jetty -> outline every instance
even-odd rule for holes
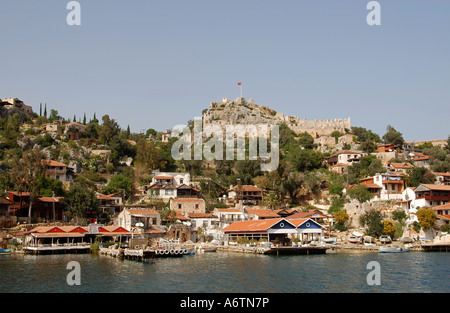
[[[165,258],[182,257],[186,255],[190,255],[195,254],[195,247],[182,247],[179,242],[179,240],[168,240],[160,239],[159,243],[153,247],[147,246],[143,247],[138,245],[133,248],[121,248],[116,245],[111,246],[107,247],[100,247],[99,250],[100,254],[107,255],[113,257],[131,260],[141,261],[149,259],[160,258]]]
[[[90,253],[90,245],[80,244],[54,244],[52,245],[33,245],[25,246],[21,249],[27,254],[43,255],[48,254],[85,254]]]
[[[267,255],[306,255],[321,254],[325,254],[328,248],[329,247],[323,246],[283,246],[257,247],[237,246],[230,245],[226,246],[220,246],[216,249],[219,251],[226,252],[247,253]]]
[[[432,243],[422,244],[421,246],[424,252],[449,252],[450,250],[450,242],[446,242],[442,243]]]

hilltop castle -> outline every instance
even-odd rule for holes
[[[279,113],[269,107],[256,105],[252,98],[247,101],[243,98],[238,98],[234,100],[224,98],[219,102],[211,102],[209,109],[203,110],[203,129],[210,125],[218,125],[222,127],[226,125],[245,124],[257,125],[258,124],[277,124],[286,123],[291,129],[297,133],[302,133],[307,132],[314,138],[331,135],[332,132],[337,131],[345,133],[345,129],[350,130],[351,128],[350,117],[345,119],[317,120],[311,120],[301,119],[296,116],[285,116],[284,113]]]

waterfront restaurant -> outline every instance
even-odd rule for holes
[[[50,246],[55,247],[59,245],[64,246],[90,244],[94,242],[97,236],[101,236],[103,241],[110,240],[114,240],[120,237],[119,239],[131,237],[131,233],[122,227],[118,226],[105,226],[98,224],[92,224],[88,227],[76,226],[40,226],[26,232],[20,233],[20,235],[26,235],[25,241],[30,246],[39,247]]]
[[[314,240],[321,241],[324,227],[313,220],[309,218],[292,219],[279,218],[275,219],[269,219],[245,221],[238,221],[224,228],[223,231],[228,241],[236,241],[240,238],[246,237],[250,240],[254,239],[257,241],[263,240],[283,245],[290,245],[292,240],[298,239],[302,242],[306,242]]]

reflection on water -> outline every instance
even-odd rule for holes
[[[269,292],[285,293],[308,292],[450,292],[450,253],[419,253],[391,254],[365,253],[344,253],[304,256],[271,256],[244,254],[222,253],[217,252],[171,259],[158,259],[145,262],[122,260],[100,255],[13,256],[0,258],[0,292],[134,292],[146,292],[157,293],[161,292],[218,293],[224,292],[263,293]],[[78,261],[81,266],[81,286],[67,286],[66,277],[70,271],[65,268],[70,261]],[[366,268],[369,261],[378,261],[381,267],[381,286],[369,286],[365,280],[369,272]]]

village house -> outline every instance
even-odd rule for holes
[[[2,100],[0,100],[0,106],[5,108],[8,109],[14,109],[27,115],[31,116],[33,113],[32,107],[24,104],[24,102],[17,98],[5,98]]]
[[[374,176],[366,178],[360,180],[362,184],[366,186],[371,192],[375,194],[374,200],[402,200],[402,193],[405,188],[405,184],[403,176],[398,174],[392,173],[379,173]]]
[[[271,219],[281,217],[276,212],[270,209],[260,209],[246,208],[245,207],[244,212],[246,219],[251,220]]]
[[[145,233],[153,229],[164,231],[159,227],[161,224],[161,217],[159,213],[153,210],[144,208],[124,208],[117,218],[115,220],[115,225],[122,227],[130,231],[135,227],[141,227]]]
[[[54,220],[59,222],[65,220],[65,207],[62,197],[42,197],[38,195],[32,203],[31,218],[39,222],[52,221]],[[18,217],[21,222],[27,221],[30,204],[30,193],[26,192],[21,192],[7,191],[5,196],[7,200],[12,202],[9,207],[9,215]]]
[[[64,133],[65,133],[69,140],[74,140],[72,141],[79,140],[80,140],[85,132],[87,126],[76,122],[72,122],[65,125],[65,127]]]
[[[415,166],[420,167],[425,167],[429,168],[429,164],[430,156],[428,156],[422,153],[413,151],[415,152],[408,153],[408,159],[414,162]]]
[[[161,199],[167,203],[170,199],[181,198],[201,198],[200,191],[190,185],[190,173],[164,173],[156,172],[152,178],[150,185],[146,186],[144,192],[147,197],[151,197]]]
[[[114,194],[106,195],[96,192],[96,197],[99,203],[99,209],[103,212],[108,212],[113,214],[116,213],[120,212],[120,211],[122,207],[122,197],[117,194]]]
[[[414,203],[415,207],[432,207],[447,204],[450,202],[450,185],[421,184],[414,190],[415,194],[415,198]]]
[[[181,211],[181,213],[185,216],[186,216],[190,213],[205,213],[206,211],[206,205],[204,200],[200,198],[176,198],[174,199],[170,199],[170,209],[172,210],[176,210]]]
[[[338,144],[342,145],[349,144],[354,144],[354,135],[350,134],[346,134],[338,138]]]
[[[62,121],[55,121],[52,123],[43,124],[40,129],[43,131],[48,132],[54,133],[58,135],[62,135],[63,129],[62,125]]]
[[[417,187],[407,187],[402,193],[402,198],[398,203],[403,211],[404,211],[408,214],[417,212],[415,204],[415,201],[416,195],[414,191]]]
[[[66,164],[51,160],[42,160],[41,162],[44,167],[45,176],[46,178],[50,178],[64,182],[72,182],[73,180],[72,169],[67,166]]]
[[[348,170],[348,166],[350,165],[346,164],[345,164],[340,163],[336,164],[329,166],[329,170],[332,172],[339,174],[342,174],[347,172]]]
[[[244,205],[258,205],[262,203],[265,190],[252,185],[237,185],[235,186],[230,186],[230,189],[227,190],[227,198],[229,203],[236,204],[241,203]]]
[[[14,204],[14,202],[10,200],[3,196],[0,196],[0,216],[9,216],[10,211],[10,207]]]
[[[347,150],[343,150],[336,153],[325,159],[325,162],[329,167],[338,164],[345,164],[349,166],[353,164],[355,162],[359,162],[359,160],[363,157],[363,153],[359,152],[351,151]]]
[[[214,211],[214,215],[218,217],[219,221],[219,228],[222,229],[236,221],[242,221],[246,219],[245,215],[244,214],[240,209],[232,208],[227,209],[223,208],[215,208]]]
[[[434,172],[432,173],[436,176],[436,180],[435,184],[442,185],[450,185],[450,172],[442,173],[444,172]]]
[[[397,173],[402,173],[407,174],[407,171],[414,168],[415,167],[411,164],[407,162],[402,162],[404,163],[388,163],[386,168],[392,172]]]

